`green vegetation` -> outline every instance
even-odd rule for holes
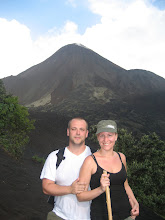
[[[38,163],[44,164],[45,163],[45,159],[43,158],[38,157],[40,156],[35,155],[32,157],[33,161],[34,161]]]
[[[34,130],[34,121],[29,119],[29,114],[27,108],[26,108],[18,103],[18,98],[11,95],[7,95],[3,84],[2,80],[0,80],[0,146],[7,152],[11,155],[16,158],[20,158],[23,154],[24,146],[28,143],[29,139],[28,135],[33,128]]]
[[[118,139],[115,146],[115,151],[121,152],[125,154],[127,159],[128,179],[130,185],[138,201],[146,206],[150,208],[155,212],[165,217],[165,209],[164,211],[165,203],[165,190],[164,186],[165,180],[165,171],[164,173],[165,167],[165,142],[158,137],[156,133],[152,133],[148,135],[143,135],[140,140],[136,140],[133,136],[132,133],[128,133],[126,129],[120,129],[118,132]],[[95,125],[90,128],[90,132],[92,132],[90,139],[92,141],[97,142],[95,133],[96,129]]]

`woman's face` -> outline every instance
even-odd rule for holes
[[[117,135],[118,137],[117,133],[106,132],[102,132],[98,134],[97,137],[99,144],[102,149],[109,150],[113,148],[117,139]]]

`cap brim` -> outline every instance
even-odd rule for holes
[[[96,132],[96,134],[98,134],[102,132],[106,132],[117,133],[117,130],[116,129],[108,128],[100,128],[102,129],[98,129]]]

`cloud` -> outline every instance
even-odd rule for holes
[[[20,73],[34,65],[39,63],[45,60],[63,46],[67,44],[77,42],[81,36],[77,32],[77,26],[74,22],[68,21],[65,24],[60,30],[55,28],[50,30],[44,35],[33,41],[31,35],[30,30],[26,26],[19,23],[18,21],[14,20],[9,21],[5,19],[0,18],[0,28],[2,31],[0,37],[0,60],[2,61],[0,67],[0,78],[11,75],[16,75]]]
[[[165,11],[159,10],[151,5],[149,1],[139,0],[126,1],[106,0],[98,1],[100,0],[89,0],[90,4],[90,8],[92,12],[101,16],[100,23],[92,27],[87,29],[84,35],[88,41],[86,42],[87,46],[96,51],[108,59],[124,68],[128,69],[132,69],[139,68],[149,70],[161,75],[165,74],[164,66],[165,48],[165,28],[164,30],[165,22]]]
[[[0,37],[0,58],[1,62],[0,69],[0,76],[8,75],[18,73],[18,71],[22,71],[27,67],[29,66],[30,62],[28,62],[28,54],[30,54],[32,50],[32,42],[30,34],[30,30],[24,25],[21,24],[15,20],[8,21],[5,19],[0,18],[0,28],[1,32]]]
[[[63,46],[68,44],[77,42],[81,41],[81,35],[77,33],[78,28],[76,24],[75,23],[70,21],[66,21],[65,25],[61,29],[57,29],[55,28],[48,31],[44,36],[40,36],[35,42],[34,40],[34,48],[33,46],[34,51],[33,54],[35,55],[36,59],[36,63],[38,63],[44,60],[50,56]]]
[[[65,25],[60,28],[54,27],[46,33],[35,40],[32,40],[31,33],[29,28],[15,20],[9,21],[5,19],[0,19],[0,28],[1,32],[0,39],[0,60],[3,61],[0,66],[0,78],[9,75],[16,75],[30,67],[45,60],[63,46],[72,43],[80,43],[93,50],[114,63],[126,69],[143,69],[151,71],[165,78],[164,62],[165,52],[165,10],[160,10],[152,5],[152,0],[99,0],[88,0],[88,9],[92,13],[100,16],[100,21],[91,27],[87,27],[83,34],[79,34],[78,30],[78,26],[75,21],[65,21]]]

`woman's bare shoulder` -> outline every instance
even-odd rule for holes
[[[88,165],[92,163],[93,163],[94,160],[93,159],[92,155],[90,155],[86,157],[84,161],[84,163]]]
[[[86,177],[92,174],[93,174],[94,166],[95,166],[94,161],[91,155],[87,157],[86,157],[80,170],[79,178],[82,180],[82,178],[83,180],[85,176]]]
[[[121,152],[117,152],[121,155],[120,156],[124,158],[126,156]]]
[[[123,153],[119,152],[119,153],[121,157],[122,161],[126,161],[126,157]]]
[[[86,159],[85,159],[83,164],[81,168],[81,170],[87,170],[91,172],[92,173],[93,173],[95,169],[95,165],[96,166],[93,158],[91,154],[90,156],[86,157]]]

